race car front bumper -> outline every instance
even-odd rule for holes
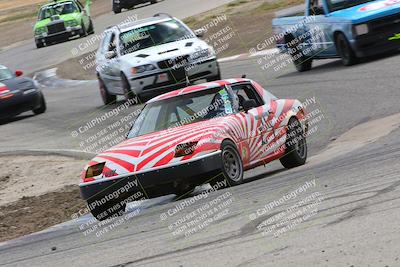
[[[78,27],[69,27],[67,30],[59,32],[52,34],[45,35],[35,36],[35,39],[36,43],[50,44],[55,42],[67,40],[72,37],[80,35],[82,30],[81,26],[76,26]]]
[[[165,166],[139,172],[126,174],[114,177],[98,179],[91,182],[82,183],[79,185],[82,197],[86,200],[100,199],[105,198],[107,199],[114,198],[110,196],[117,194],[118,199],[125,199],[141,191],[145,197],[154,197],[160,195],[165,195],[175,193],[174,187],[179,184],[184,183],[194,185],[199,185],[205,182],[221,172],[220,170],[222,165],[220,155],[222,151],[216,151],[205,155],[188,160]],[[121,190],[125,191],[120,195]],[[123,188],[127,190],[122,190]]]
[[[199,63],[179,68],[162,69],[152,73],[138,77],[131,77],[130,82],[131,88],[136,95],[153,96],[178,89],[187,86],[186,75],[187,73],[190,83],[203,79],[208,79],[219,76],[220,72],[219,66],[216,58],[212,58]],[[185,69],[186,67],[186,74],[185,73]]]

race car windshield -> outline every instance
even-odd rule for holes
[[[73,13],[77,11],[78,10],[76,6],[71,2],[64,2],[66,3],[54,4],[56,5],[47,6],[41,9],[39,15],[39,20],[43,20],[51,17],[55,15],[63,15]]]
[[[330,12],[332,12],[358,5],[373,1],[376,1],[374,0],[328,0],[328,7]]]
[[[11,79],[13,76],[12,72],[8,69],[4,67],[0,66],[0,81],[4,80]]]
[[[148,104],[144,108],[134,124],[127,138],[131,138],[176,127],[207,120],[221,116],[225,116],[233,113],[232,101],[230,96],[225,88],[218,87],[194,93],[178,96]]]
[[[134,29],[120,34],[121,54],[123,55],[127,54],[143,49],[163,44],[196,37],[190,31],[179,22],[174,20],[170,20],[163,22],[159,23]]]

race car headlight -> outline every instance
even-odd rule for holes
[[[366,24],[362,24],[354,26],[354,30],[357,36],[358,35],[363,35],[368,33],[369,31],[368,25]]]
[[[35,35],[41,35],[47,32],[46,27],[43,27],[35,29]]]
[[[154,70],[157,68],[153,65],[151,64],[148,64],[144,65],[131,68],[131,73],[135,75],[136,74],[142,73],[148,71]]]
[[[177,145],[175,149],[175,153],[174,157],[180,157],[192,154],[195,150],[198,142],[189,142],[185,143],[182,143]]]
[[[101,163],[91,166],[88,167],[86,173],[86,177],[84,178],[89,178],[98,176],[98,175],[102,174],[105,164],[105,162],[104,162],[102,163]]]

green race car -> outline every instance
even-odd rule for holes
[[[84,36],[94,33],[93,24],[89,12],[90,0],[87,0],[85,7],[77,0],[57,0],[44,5],[40,8],[37,21],[34,27],[34,36],[37,49],[59,41],[67,40],[72,37],[77,36]]]

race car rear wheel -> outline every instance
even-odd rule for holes
[[[285,146],[285,154],[280,160],[281,164],[286,168],[292,168],[303,165],[305,164],[307,157],[307,144],[303,129],[301,124],[296,118],[292,117],[289,121],[287,128],[287,136]]]
[[[35,41],[37,49],[38,48],[39,49],[44,47],[44,43],[40,41]]]
[[[343,65],[348,66],[356,64],[358,60],[346,37],[341,33],[340,33],[336,36],[335,41],[335,43],[337,51],[342,60]]]
[[[244,172],[243,167],[243,163],[239,153],[235,145],[232,141],[226,140],[221,144],[221,151],[222,171],[223,175],[227,181],[227,185],[232,186],[241,184],[243,181],[243,176]],[[213,181],[210,183],[212,187],[217,181]],[[219,179],[214,179],[217,180]]]
[[[116,95],[113,95],[109,94],[104,82],[103,82],[101,78],[98,78],[99,84],[100,93],[104,104],[107,105],[108,105],[115,102],[116,100]]]
[[[44,113],[46,110],[46,103],[43,95],[41,95],[40,106],[37,108],[32,110],[35,115],[36,113],[36,115]]]
[[[91,213],[97,220],[102,221],[110,218],[114,216],[120,216],[124,213],[126,208],[126,204],[121,204],[117,202],[112,202],[108,201],[105,203],[99,206],[95,205],[96,200],[88,200],[87,202],[89,209]],[[95,206],[94,209],[90,207]]]

